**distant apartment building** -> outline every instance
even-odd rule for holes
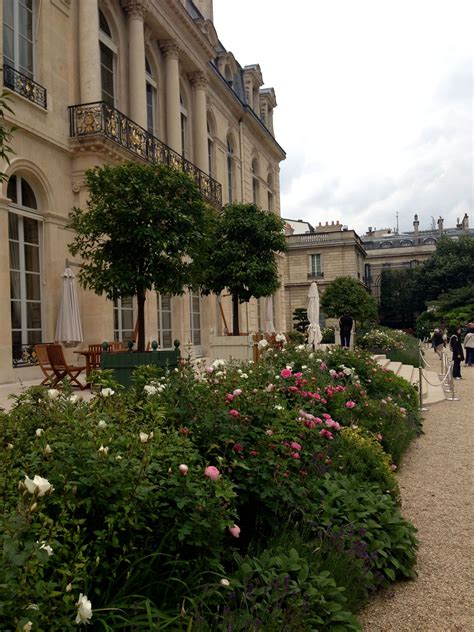
[[[461,235],[474,237],[474,229],[469,228],[469,218],[467,212],[462,219],[458,221],[455,227],[449,228],[444,228],[444,221],[441,216],[437,221],[437,228],[432,228],[428,230],[420,230],[418,214],[414,216],[413,231],[399,233],[390,229],[375,230],[370,227],[367,233],[361,238],[366,254],[366,258],[364,266],[364,281],[375,298],[380,299],[380,288],[381,276],[384,269],[398,269],[411,268],[417,266],[428,258],[435,252],[437,241],[442,237],[447,237],[451,239],[458,239]]]
[[[363,244],[356,232],[336,222],[321,224],[315,227],[306,221],[285,219],[288,251],[287,250],[284,278],[286,309],[286,321],[290,329],[295,308],[306,307],[309,288],[312,281],[316,281],[321,295],[328,283],[341,276],[351,276],[364,286],[364,274],[366,254]],[[320,325],[325,325],[325,314],[321,313]]]
[[[15,126],[11,164],[0,164],[0,170],[7,174],[0,199],[0,382],[33,377],[28,350],[36,343],[53,341],[61,294],[62,276],[72,235],[66,226],[72,207],[84,207],[88,196],[83,174],[91,166],[120,163],[128,160],[166,163],[189,173],[207,200],[217,208],[229,202],[252,202],[279,215],[280,211],[279,164],[286,156],[274,137],[273,112],[277,104],[273,88],[265,88],[259,65],[242,66],[220,41],[213,23],[213,0],[4,0],[0,5],[2,25],[0,49],[4,88],[10,93],[14,116],[7,115],[7,122]],[[150,291],[146,301],[146,338],[157,340],[161,348],[170,348],[175,338],[191,346],[195,355],[209,355],[209,336],[223,332],[231,314],[230,298],[204,297],[189,291],[182,297],[162,296]],[[80,289],[79,298],[85,344],[130,339],[136,319],[135,298],[112,301]],[[258,329],[259,301],[241,306],[241,321],[250,332]],[[274,297],[276,329],[285,330],[285,307],[282,289]],[[283,271],[284,256],[278,260]]]

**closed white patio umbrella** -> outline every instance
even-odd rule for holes
[[[312,282],[308,293],[307,314],[309,322],[308,331],[308,344],[315,348],[321,343],[322,337],[319,322],[320,307],[319,302],[319,294],[316,282]]]
[[[273,305],[273,296],[266,297],[265,329],[264,329],[266,334],[271,334],[276,332],[274,324],[274,318],[273,314],[274,310]]]
[[[83,334],[76,288],[73,274],[70,268],[66,267],[63,274],[63,288],[55,335],[55,340],[62,343],[66,346],[74,346],[83,341]]]

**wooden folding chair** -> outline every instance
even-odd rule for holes
[[[88,344],[88,353],[86,357],[87,366],[86,367],[86,376],[88,377],[92,370],[97,370],[101,368],[101,355],[103,350],[102,348],[102,344]]]
[[[76,366],[67,364],[65,359],[62,345],[58,344],[52,344],[47,346],[47,351],[52,370],[54,371],[54,375],[52,387],[56,386],[67,377],[71,382],[71,384],[75,384],[82,390],[87,389],[87,384],[83,385],[77,378],[82,372],[86,370],[86,366]]]
[[[42,381],[41,385],[51,384],[53,380],[55,375],[54,371],[51,366],[47,351],[48,344],[35,344],[35,352],[38,363],[45,377]]]

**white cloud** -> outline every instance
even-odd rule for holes
[[[414,213],[418,213],[422,227],[428,227],[432,217],[444,216],[446,226],[452,226],[458,216],[473,210],[472,117],[473,71],[471,26],[474,15],[474,5],[468,0],[452,0],[449,4],[442,0],[400,0],[390,3],[377,0],[334,0],[327,2],[305,0],[289,3],[285,0],[240,0],[236,3],[225,0],[214,0],[214,22],[222,44],[233,52],[241,64],[260,63],[266,85],[275,87],[278,104],[275,114],[276,138],[288,154],[281,166],[282,215],[318,223],[337,219],[362,233],[369,226],[395,226],[397,210],[401,229],[410,229]]]

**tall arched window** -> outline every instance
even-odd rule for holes
[[[252,161],[252,196],[254,204],[259,205],[259,182],[258,178],[259,174],[259,169],[258,162],[255,157]]]
[[[214,142],[213,137],[211,132],[211,128],[208,119],[207,124],[207,132],[208,154],[208,171],[209,175],[213,176],[214,172]]]
[[[3,48],[4,62],[30,78],[34,78],[34,5],[33,0],[4,0],[3,5]]]
[[[147,58],[145,57],[146,88],[147,123],[147,131],[156,137],[156,122],[157,116],[156,112],[157,94],[157,83],[153,77],[151,67]]]
[[[181,141],[182,149],[181,153],[184,158],[188,158],[188,113],[185,102],[183,99],[182,95],[180,95],[180,100],[181,122]]]
[[[271,173],[269,173],[267,179],[267,210],[273,212],[274,210],[274,206],[273,185],[273,177]]]
[[[116,96],[115,75],[117,47],[113,41],[110,27],[103,12],[99,8],[99,40],[101,68],[101,82],[102,100],[113,107],[116,105]]]
[[[20,176],[12,175],[8,180],[7,195],[11,201],[8,214],[9,236],[10,283],[11,313],[12,353],[13,366],[21,366],[24,362],[24,358],[30,354],[26,352],[28,348],[42,342],[41,287],[41,223],[35,217],[38,207],[36,197],[33,189],[27,180]]]
[[[234,180],[234,175],[233,152],[233,145],[232,141],[229,136],[227,139],[227,177],[228,199],[228,203],[232,203],[234,196],[234,186],[233,188]]]

